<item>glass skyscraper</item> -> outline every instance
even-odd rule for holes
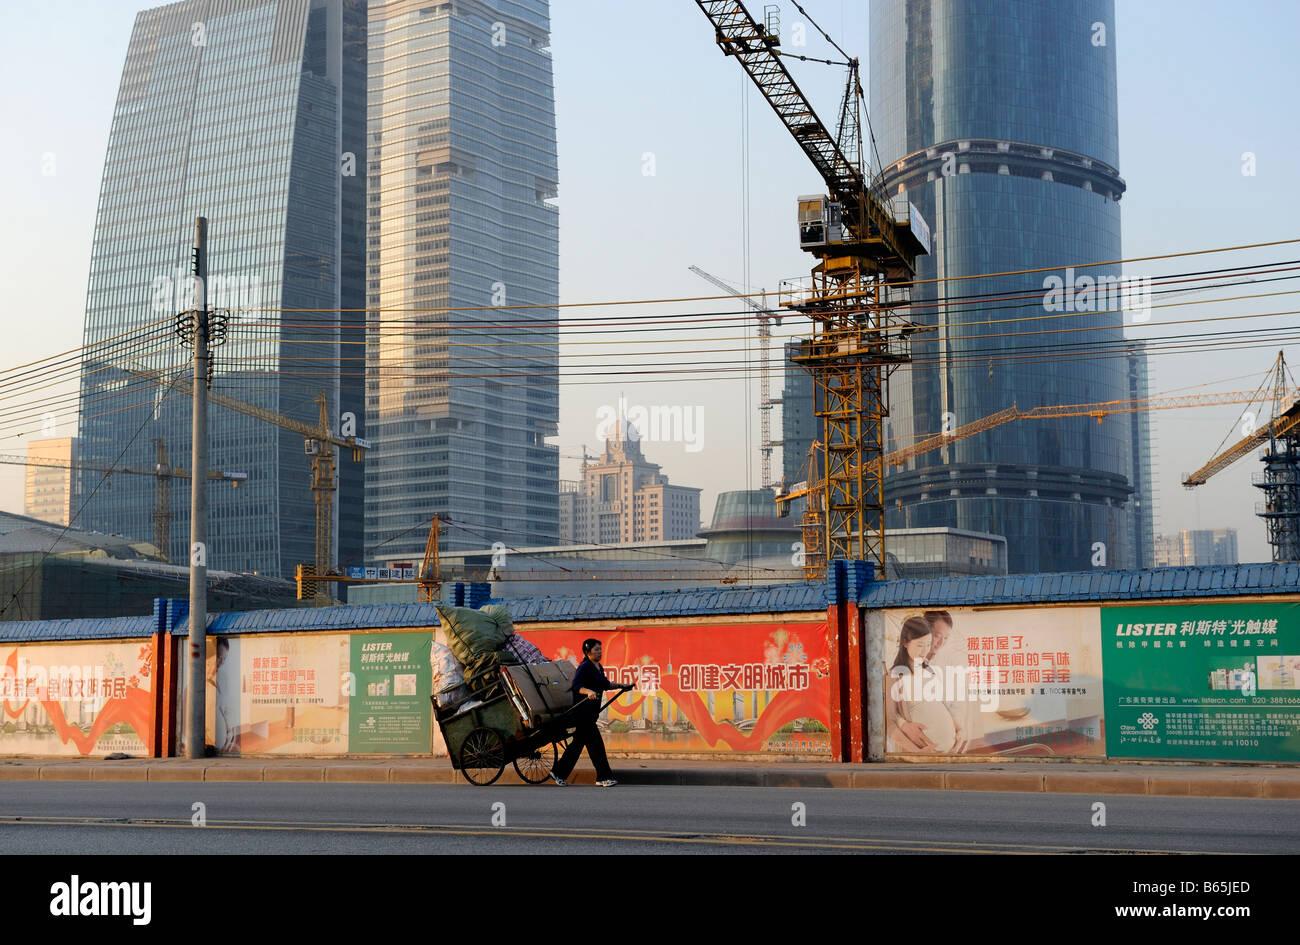
[[[480,549],[500,540],[510,545],[551,545],[558,537],[558,447],[547,443],[558,427],[557,346],[558,256],[557,163],[547,0],[467,0],[460,2],[372,1],[369,8],[369,110],[367,274],[370,373],[367,381],[368,437],[374,445],[366,462],[366,545],[374,562],[420,559],[433,513],[451,517],[440,547],[450,550]]]
[[[1130,454],[1132,466],[1130,481],[1134,489],[1130,504],[1133,541],[1131,566],[1139,568],[1154,567],[1154,536],[1155,500],[1153,484],[1154,445],[1152,441],[1151,413],[1147,411],[1136,411],[1130,414]],[[1128,400],[1146,400],[1150,395],[1149,367],[1145,341],[1128,341],[1127,349]]]
[[[897,371],[891,382],[886,448],[893,449],[1008,408],[1121,400],[1130,394],[1130,353],[1123,345],[1123,315],[1114,295],[1085,295],[1088,280],[1119,276],[1118,266],[1084,266],[1122,258],[1119,200],[1125,188],[1118,171],[1115,35],[1112,0],[1042,3],[1035,0],[880,0],[870,6],[870,112],[886,189],[913,202],[933,228],[933,253],[919,258],[912,318],[932,330],[913,336],[913,366]],[[1132,520],[1133,450],[1141,441],[1127,415],[1113,415],[1100,422],[1088,417],[1011,422],[915,458],[886,478],[886,521],[891,528],[947,526],[1007,536],[1009,571],[1063,571],[1138,565]],[[1049,275],[1078,290],[1057,309],[1047,295]],[[975,279],[961,277],[1065,266],[1048,272]]]
[[[173,376],[190,368],[166,321],[192,304],[187,278],[196,216],[209,218],[209,305],[231,310],[228,341],[216,351],[212,389],[315,425],[318,413],[313,398],[325,392],[333,424],[350,412],[363,424],[363,345],[339,345],[340,340],[361,340],[362,317],[366,4],[360,0],[186,0],[137,15],[117,98],[102,179],[87,296],[86,345],[161,322],[150,342],[85,368],[81,385],[80,451],[87,465],[153,466],[160,439],[174,465],[189,466],[191,400],[171,386]],[[240,488],[210,483],[209,567],[291,577],[296,563],[314,561],[314,505],[302,436],[214,405],[209,420],[211,467],[249,474]],[[86,502],[77,527],[150,539],[156,485],[146,477],[119,476],[102,485],[96,472],[82,475],[79,498]],[[359,558],[362,538],[362,472],[348,455],[341,457],[336,548],[340,558]],[[169,558],[188,562],[188,490],[173,486]],[[165,372],[161,382],[130,373],[131,368]]]

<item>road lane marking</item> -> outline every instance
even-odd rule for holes
[[[0,815],[0,825],[34,826],[217,829],[248,831],[294,831],[340,833],[374,833],[437,836],[500,836],[504,834],[531,839],[610,840],[733,846],[765,846],[884,852],[910,852],[1034,854],[1040,853],[1169,854],[1206,853],[1210,851],[1110,849],[1105,848],[974,841],[908,840],[885,838],[861,838],[834,836],[799,838],[776,835],[747,835],[688,833],[625,829],[580,830],[572,828],[487,828],[453,824],[397,825],[321,822],[210,821],[206,828],[194,828],[190,822],[140,818],[19,817]]]

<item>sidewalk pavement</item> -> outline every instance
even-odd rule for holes
[[[779,763],[628,759],[610,758],[619,783],[633,785],[930,790],[1300,799],[1300,767],[1206,764],[1035,763],[1031,762],[936,764],[898,763],[862,764]],[[346,759],[279,758],[123,759],[0,758],[0,781],[144,781],[398,783],[469,784],[444,758]],[[580,785],[594,783],[594,771],[584,764],[575,770],[569,782]],[[509,764],[497,784],[523,784]]]

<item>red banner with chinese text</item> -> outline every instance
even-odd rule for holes
[[[39,645],[21,644],[0,649],[0,755],[103,755],[120,752],[140,756],[148,753],[154,722],[153,702],[154,654],[152,640],[139,639],[108,642]]]
[[[582,640],[593,636],[603,642],[603,667],[611,682],[636,686],[602,713],[600,725],[608,749],[615,751],[654,752],[770,752],[792,754],[829,754],[830,678],[826,622],[813,623],[622,627],[611,631],[569,630],[523,631],[551,659],[568,659],[576,665],[582,658]]]

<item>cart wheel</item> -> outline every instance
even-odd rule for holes
[[[462,744],[460,756],[460,769],[467,780],[476,785],[486,786],[495,782],[504,770],[505,764],[504,742],[500,734],[492,729],[481,727],[473,730],[467,735]]]
[[[540,784],[549,780],[550,773],[558,758],[557,750],[555,744],[551,743],[540,747],[529,752],[514,760],[514,767],[519,776],[525,781],[531,784]]]

